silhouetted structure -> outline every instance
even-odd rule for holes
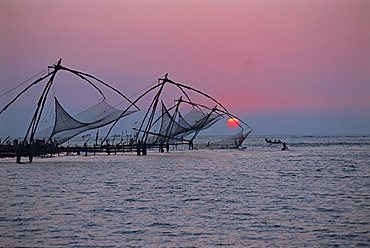
[[[55,65],[49,67],[50,72],[34,81],[11,100],[0,112],[2,113],[29,89],[43,81],[47,81],[42,91],[35,111],[22,141],[11,144],[5,143],[9,138],[4,139],[0,146],[0,157],[11,156],[16,156],[19,163],[22,157],[28,157],[31,163],[34,156],[66,152],[67,154],[84,152],[86,157],[89,153],[105,152],[108,154],[120,152],[131,152],[136,151],[137,155],[146,155],[148,149],[159,148],[159,152],[169,151],[170,145],[188,144],[190,150],[194,149],[194,140],[201,131],[210,127],[224,117],[235,118],[220,102],[203,92],[181,83],[170,80],[167,73],[163,78],[158,78],[158,83],[148,89],[132,101],[119,91],[107,83],[89,74],[62,66],[60,59]],[[36,138],[40,121],[50,90],[59,71],[64,71],[76,76],[85,81],[101,95],[102,101],[74,116],[70,115],[62,106],[56,97],[54,98],[55,106],[55,116],[54,125],[44,132],[49,134],[45,141],[39,142]],[[141,110],[136,104],[148,94],[155,94],[140,123],[140,128],[133,128],[137,133],[126,145],[121,141],[120,145],[109,144],[108,138],[113,128],[120,119]],[[83,146],[62,146],[63,143],[84,132],[109,125],[111,126],[99,145],[97,131],[94,145],[89,147],[86,141]],[[114,108],[106,101],[106,97],[98,85],[106,87],[116,93],[128,102],[128,106],[122,110]],[[222,144],[229,144],[233,147],[239,147],[252,129],[244,121],[239,121],[240,132],[235,136],[231,136],[229,141],[224,140]],[[166,86],[171,86],[178,90],[180,95],[172,106],[167,107],[162,99],[162,95]],[[193,101],[190,96],[194,94],[210,100],[214,105],[210,107]],[[212,147],[213,143],[208,143],[208,147]],[[185,105],[188,111],[184,113]],[[154,128],[159,125],[159,129]]]

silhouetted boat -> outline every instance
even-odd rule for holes
[[[275,140],[273,141],[266,138],[265,137],[265,142],[272,144],[280,144],[283,142],[280,140]]]

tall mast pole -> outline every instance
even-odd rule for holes
[[[41,95],[39,99],[37,107],[31,121],[26,133],[24,140],[24,141],[28,141],[27,140],[28,135],[30,135],[29,142],[32,143],[39,123],[41,118],[42,113],[45,105],[46,100],[56,74],[60,69],[61,63],[61,58],[57,63],[57,64],[52,67],[54,70]]]

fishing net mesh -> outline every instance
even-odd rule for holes
[[[86,110],[78,114],[73,117],[69,114],[65,110],[58,101],[59,100],[55,99],[55,123],[52,129],[50,140],[58,144],[62,144],[75,136],[86,131],[99,128],[107,125],[121,118],[129,115],[137,111],[135,110],[120,110],[113,107],[104,100],[103,100]]]
[[[166,108],[164,104],[162,104],[162,113],[161,117],[160,128],[156,139],[152,140],[154,144],[158,144],[163,143],[182,140],[189,136],[193,134],[196,135],[200,131],[210,127],[218,121],[222,116],[213,112],[206,113],[195,108],[191,109],[188,113],[183,116],[178,112],[171,114]]]

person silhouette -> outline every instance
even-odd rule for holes
[[[283,142],[283,146],[281,150],[289,150],[285,142]]]

